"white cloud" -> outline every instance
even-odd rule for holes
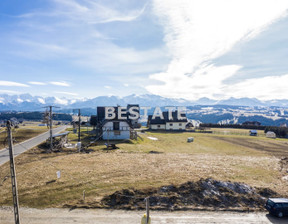
[[[123,48],[109,42],[100,42],[102,43],[80,50],[76,50],[71,53],[78,58],[75,60],[75,64],[107,72],[120,73],[118,72],[133,74],[142,73],[150,73],[162,69],[167,59],[167,50],[162,47],[158,49],[136,50],[132,48]]]
[[[104,88],[109,89],[113,88],[110,86],[106,86],[108,85],[104,86]]]
[[[27,46],[31,48],[39,48],[43,49],[48,52],[50,51],[52,52],[61,53],[65,53],[66,51],[67,50],[63,47],[55,44],[51,44],[38,42],[27,40],[20,39],[16,39],[17,42]]]
[[[47,43],[47,42],[51,42],[52,38],[51,37],[48,41],[43,38],[42,38],[38,40],[31,36],[30,40],[18,38],[14,38],[15,43],[21,47],[17,48],[16,48],[10,52],[14,55],[19,56],[25,58],[36,60],[45,60],[51,58],[60,58],[71,53],[68,49],[58,44],[51,43]],[[22,49],[22,48],[26,49],[30,49],[29,50],[28,52]]]
[[[46,85],[46,83],[34,81],[31,81],[27,83],[30,83],[28,84],[35,85]]]
[[[113,9],[94,1],[88,0],[83,1],[69,0],[53,0],[56,3],[57,11],[53,13],[57,15],[61,15],[67,17],[71,20],[75,20],[91,24],[106,23],[118,21],[125,21],[125,22],[134,20],[140,16],[145,10],[145,5],[141,10],[136,10],[122,11]]]
[[[233,97],[237,97],[235,98],[244,97],[254,97],[261,100],[285,99],[287,99],[288,93],[287,82],[288,84],[288,74],[280,76],[271,76],[259,78],[248,79],[234,85],[225,87],[224,90],[230,93],[232,98]]]
[[[68,19],[72,21],[82,22],[90,24],[94,24],[116,22],[126,22],[134,20],[141,16],[146,8],[146,4],[143,8],[135,10],[129,9],[131,10],[119,10],[111,8],[97,2],[90,0],[53,0],[54,4],[54,9],[49,12],[45,11],[41,11],[29,13],[17,16],[19,18],[23,18],[44,17],[63,17]]]
[[[206,96],[212,98],[232,94],[223,82],[228,78],[231,78],[241,67],[241,65],[230,65],[218,67],[212,64],[212,60],[228,52],[237,43],[243,41],[248,41],[285,14],[288,7],[288,1],[284,0],[280,0],[276,2],[272,0],[244,0],[240,1],[232,0],[181,0],[177,1],[171,0],[153,0],[154,12],[160,19],[165,31],[165,41],[173,58],[165,72],[150,75],[150,79],[162,82],[160,84],[147,86],[146,89],[152,93],[168,97],[180,97],[190,99],[195,99]],[[243,86],[243,93],[248,88]]]
[[[19,87],[28,87],[30,86],[22,83],[10,81],[1,81],[0,79],[0,86],[4,86]]]
[[[7,90],[0,90],[0,93],[11,94],[19,94],[21,93],[17,91]]]
[[[76,93],[68,92],[54,91],[54,93],[62,94],[74,96],[78,96],[78,94]]]
[[[190,76],[184,73],[181,73],[181,68],[177,71],[174,72],[169,75],[166,73],[160,73],[149,76],[155,80],[161,81],[165,80],[165,85],[151,85],[145,88],[152,93],[159,95],[165,95],[165,97],[169,97],[184,98],[192,100],[203,97],[214,98],[219,95],[223,94],[223,81],[237,72],[240,68],[239,66],[233,65],[217,67],[213,65],[205,65],[201,67]]]
[[[54,81],[49,83],[53,85],[60,86],[68,87],[71,85],[68,83],[63,81],[59,82],[60,81]]]
[[[122,41],[134,37],[130,34],[125,35],[121,28],[124,22],[130,22],[127,31],[135,29],[135,25],[137,18],[141,17],[147,10],[147,3],[138,3],[133,7],[129,1],[125,2],[83,0],[53,0],[51,6],[44,11],[39,11],[30,13],[20,16],[21,20],[21,25],[27,32],[13,36],[12,40],[16,43],[17,47],[8,53],[24,58],[46,61],[50,59],[63,60],[63,68],[69,61],[69,66],[83,67],[101,72],[114,73],[139,74],[149,73],[161,70],[163,66],[167,61],[167,53],[163,46],[156,46],[138,49],[143,43],[136,43],[134,49],[133,42],[128,46],[122,45]],[[148,22],[138,21],[140,25]],[[119,26],[112,22],[121,22]],[[149,29],[144,31],[149,33]]]

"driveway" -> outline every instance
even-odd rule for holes
[[[13,148],[14,150],[14,155],[15,157],[28,150],[40,144],[50,137],[50,135],[49,131],[46,132],[39,135],[14,146]],[[0,166],[9,161],[9,152],[8,148],[7,148],[0,150]],[[61,132],[65,130],[66,128],[66,126],[61,126],[53,129],[53,134],[56,134]]]
[[[134,224],[141,223],[141,218],[145,211],[131,211],[95,209],[92,210],[78,209],[70,211],[67,209],[57,209],[53,208],[49,209],[42,209],[20,208],[20,214],[21,224],[70,224],[74,223],[81,224]],[[167,212],[151,211],[151,224],[191,224],[198,223],[205,224],[210,223],[223,224],[227,223],[240,224],[265,224],[272,223],[283,224],[288,222],[288,218],[284,218],[280,219],[276,217],[273,217],[264,212],[258,213],[220,212],[185,211],[181,212]],[[13,208],[0,208],[0,223],[10,224],[14,224]]]

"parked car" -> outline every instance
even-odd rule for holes
[[[270,214],[280,217],[280,218],[284,216],[288,216],[288,199],[284,198],[270,198],[266,201],[265,208],[269,211],[269,215]]]

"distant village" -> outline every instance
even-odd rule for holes
[[[140,116],[140,109],[139,105],[134,105],[128,104],[126,110],[126,111],[119,113],[119,107],[113,107],[114,115],[112,119],[108,117],[105,113],[105,107],[97,107],[97,115],[91,117],[90,123],[95,127],[96,131],[96,136],[105,140],[108,139],[126,139],[131,137],[132,130],[141,128],[142,124],[139,122]],[[148,116],[147,124],[147,128],[154,131],[160,130],[165,131],[182,131],[186,130],[186,127],[193,127],[193,125],[187,121],[186,113],[182,113],[181,119],[179,119],[179,115],[178,111],[164,111],[157,114]],[[131,116],[130,108],[135,108],[134,112],[134,116],[135,117]]]

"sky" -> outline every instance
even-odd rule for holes
[[[131,0],[0,0],[0,94],[19,94],[28,93],[35,96],[50,96],[72,98],[92,98],[105,95],[125,96],[132,94],[153,94],[171,98],[181,98],[189,100],[195,100],[205,97],[212,99],[220,99],[248,97],[263,100],[288,99],[288,28],[288,0]]]

